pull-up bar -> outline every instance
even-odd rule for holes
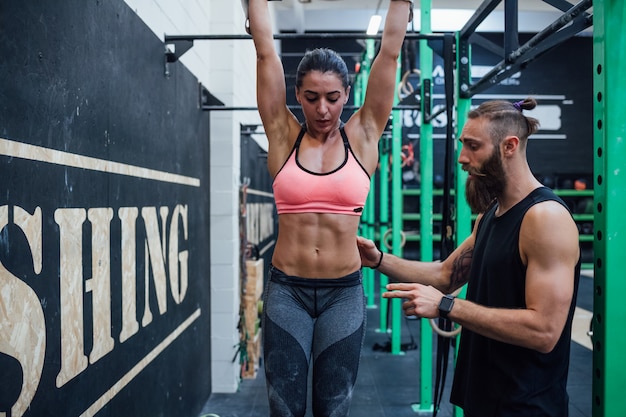
[[[192,47],[195,40],[251,40],[252,36],[245,34],[232,34],[228,35],[165,35],[166,53],[166,62],[174,62],[179,59],[182,55]],[[356,40],[365,39],[381,39],[383,34],[369,35],[358,32],[346,32],[342,33],[282,33],[273,35],[275,40],[335,39],[352,39]],[[424,34],[414,32],[405,34],[405,39],[439,40],[443,40],[445,34]],[[174,45],[174,51],[170,51],[166,45]]]
[[[201,108],[204,111],[257,111],[259,107],[251,106],[231,106],[209,105],[202,105]],[[392,110],[420,110],[420,105],[397,105],[392,108]],[[343,106],[343,110],[357,110],[362,106],[350,105]],[[287,107],[291,109],[301,109],[301,105],[288,105]],[[436,113],[440,114],[441,112]]]

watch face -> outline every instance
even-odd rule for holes
[[[442,316],[447,317],[447,312],[448,314],[451,310],[454,304],[454,298],[450,296],[445,296],[441,299],[439,307],[440,313]]]

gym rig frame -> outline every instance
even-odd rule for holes
[[[420,43],[422,125],[420,129],[420,145],[422,186],[420,207],[422,260],[432,260],[432,206],[432,125],[430,79],[433,51],[437,50],[456,67],[458,73],[453,94],[446,99],[446,111],[454,116],[458,130],[463,126],[474,95],[485,90],[524,68],[541,55],[593,25],[594,95],[594,244],[594,311],[591,334],[593,346],[593,376],[592,409],[593,417],[621,417],[624,413],[623,388],[626,384],[626,367],[620,366],[626,346],[626,333],[619,331],[626,318],[621,298],[626,292],[626,281],[621,263],[626,242],[626,223],[621,212],[626,205],[626,114],[621,109],[626,92],[626,78],[621,70],[626,67],[626,34],[621,27],[626,14],[626,7],[622,0],[583,0],[574,5],[565,0],[543,0],[562,12],[562,16],[521,46],[518,42],[518,0],[504,0],[504,46],[496,45],[477,34],[476,29],[502,0],[485,0],[461,30],[452,34],[432,34],[430,24],[431,0],[421,0],[421,33],[407,33],[406,39],[418,39]],[[373,207],[377,192],[384,199],[388,194],[386,178],[381,178],[379,191],[372,189],[363,217],[362,231],[365,236],[380,239],[382,249],[387,250],[386,238],[391,233],[391,243],[388,250],[397,255],[402,256],[402,190],[399,165],[395,163],[391,170],[392,203],[391,224],[386,209],[380,211],[378,220],[374,219]],[[423,322],[421,336],[421,403],[412,406],[417,413],[432,413],[432,352],[432,333],[428,324]],[[355,103],[361,100],[359,89],[366,82],[369,62],[373,59],[373,42],[381,37],[354,33],[290,34],[276,34],[274,39],[366,39],[367,49],[356,84]],[[165,35],[165,76],[169,74],[168,67],[193,46],[194,40],[239,40],[252,39],[247,35]],[[465,173],[456,166],[454,173],[456,220],[454,227],[454,242],[460,242],[470,234],[471,214],[464,200]],[[470,83],[471,44],[478,44],[502,56],[502,61],[475,83]],[[400,354],[400,300],[392,300],[392,354]],[[392,129],[390,150],[393,161],[400,161],[401,126],[395,121]],[[208,111],[256,110],[256,107],[233,107],[204,104],[201,109]],[[364,284],[369,300],[373,300],[374,272],[364,271]],[[388,146],[381,149],[381,176],[387,173],[386,167]],[[391,119],[399,121],[399,110],[414,108],[394,105]],[[387,323],[385,301],[380,299],[381,323]],[[386,284],[386,277],[380,276],[380,286]],[[455,415],[462,415],[462,411],[455,409]],[[452,142],[452,131],[446,141]]]

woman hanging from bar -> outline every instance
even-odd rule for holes
[[[350,93],[350,81],[346,64],[336,52],[323,48],[307,51],[297,68],[295,94],[305,118],[300,122],[289,109],[286,102],[286,89],[283,66],[275,48],[267,0],[249,0],[249,29],[254,41],[257,57],[257,104],[269,143],[268,168],[273,180],[274,195],[279,218],[278,235],[265,291],[262,327],[264,362],[271,416],[305,416],[309,365],[312,364],[312,406],[314,416],[348,416],[365,330],[366,309],[362,284],[361,263],[356,241],[360,218],[370,186],[370,179],[378,164],[378,142],[387,124],[394,100],[398,60],[412,8],[410,0],[390,0],[379,51],[372,65],[364,104],[344,123],[340,118]]]

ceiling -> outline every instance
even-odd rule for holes
[[[384,15],[390,0],[281,0],[271,2],[277,14],[276,20],[279,31],[295,31],[300,33],[308,31],[318,31],[337,32],[366,30],[371,15],[377,13]],[[460,30],[484,1],[480,0],[431,0],[431,29],[435,32]],[[518,23],[520,32],[536,33],[547,27],[564,13],[542,0],[518,0]],[[477,31],[490,32],[502,32],[504,27],[504,19],[503,15],[504,1],[501,1],[495,11],[478,27]],[[420,31],[420,0],[414,0],[416,17],[413,23],[413,30]]]

